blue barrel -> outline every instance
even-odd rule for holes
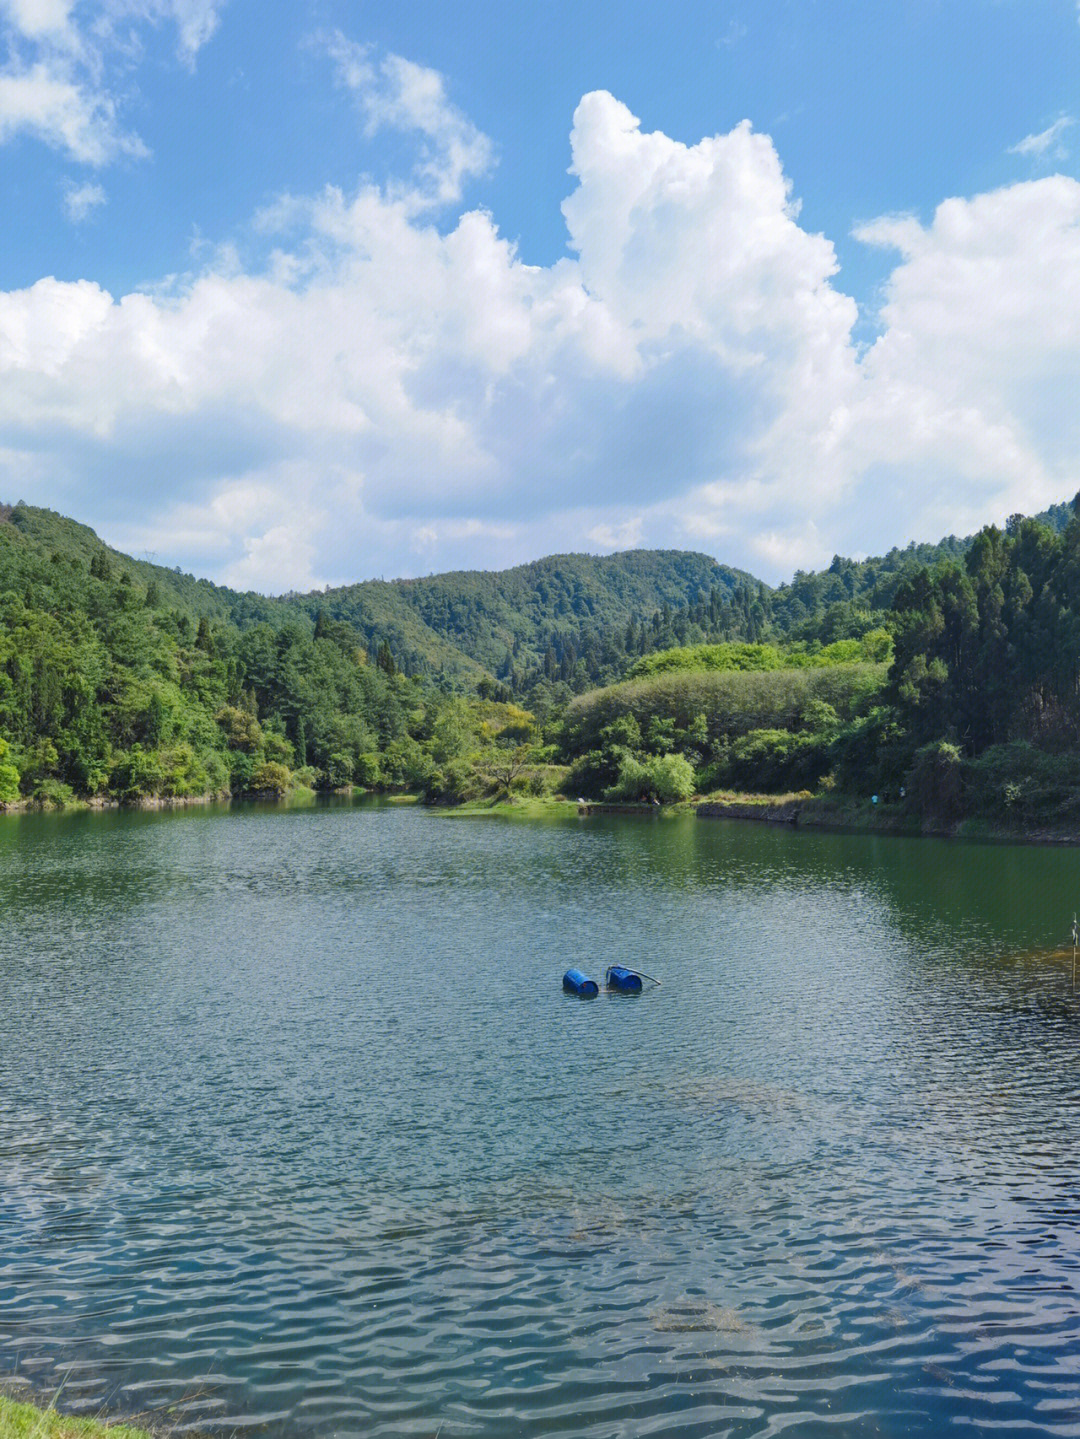
[[[626,993],[637,993],[642,991],[642,979],[641,975],[623,966],[615,965],[608,968],[606,975],[606,982],[609,990]]]
[[[596,997],[599,992],[598,984],[576,968],[571,968],[563,975],[563,989],[568,992],[577,994],[581,997]]]

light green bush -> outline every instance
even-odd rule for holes
[[[642,761],[631,755],[622,761],[617,782],[605,793],[608,800],[630,802],[654,798],[665,804],[687,799],[694,793],[694,771],[683,755],[669,754],[661,756],[654,756]]]
[[[673,672],[626,682],[577,696],[568,707],[565,725],[569,751],[576,754],[603,747],[602,731],[621,717],[633,717],[643,735],[648,733],[652,718],[673,719],[677,729],[688,730],[700,725],[702,715],[709,749],[714,750],[725,740],[759,729],[797,729],[810,701],[818,700],[830,706],[842,722],[868,709],[884,684],[887,666],[867,663],[767,671]]]

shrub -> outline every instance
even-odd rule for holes
[[[197,755],[190,744],[186,743],[161,753],[160,758],[163,770],[162,792],[169,795],[182,796],[205,794],[210,787],[207,771],[201,756]]]
[[[728,764],[728,780],[735,785],[758,791],[777,793],[815,785],[830,766],[831,748],[827,737],[818,734],[761,728],[732,742]]]
[[[223,757],[229,773],[229,787],[233,794],[241,794],[252,788],[252,778],[258,765],[257,758],[249,754],[229,749]]]
[[[916,751],[913,765],[907,778],[908,787],[913,791],[923,814],[947,821],[958,818],[962,805],[962,758],[959,748],[954,744],[940,740],[925,745]]]
[[[33,798],[45,807],[61,809],[71,802],[73,795],[72,787],[52,778],[44,778],[38,782],[34,789]]]
[[[628,672],[628,678],[639,678],[677,671],[767,671],[784,667],[786,655],[774,645],[754,643],[720,643],[670,648],[644,656],[633,664]]]
[[[532,770],[528,777],[528,790],[531,795],[538,798],[550,795],[563,783],[566,773],[564,768],[552,765],[539,765]]]
[[[646,767],[639,759],[632,755],[627,755],[621,763],[616,782],[604,791],[604,799],[616,802],[624,801],[631,802],[644,798],[647,792],[648,778]]]
[[[654,798],[665,804],[688,799],[694,793],[694,771],[683,755],[669,755],[651,757],[644,762],[631,755],[623,760],[616,783],[606,791],[605,797],[613,801],[634,801]]]
[[[328,756],[326,764],[326,782],[332,788],[340,788],[351,784],[354,776],[354,761],[350,755],[337,751]]]
[[[477,799],[488,793],[490,787],[487,781],[478,774],[474,764],[465,759],[455,759],[440,768],[432,770],[425,779],[422,791],[423,802],[427,804],[455,804]]]
[[[972,812],[997,818],[1005,814],[1026,819],[1073,818],[1080,809],[1080,756],[1074,752],[1047,753],[1028,743],[1020,741],[988,748],[978,758],[965,761],[963,765],[964,806]]]
[[[266,761],[256,767],[252,773],[248,786],[251,791],[260,793],[271,792],[280,796],[286,793],[291,786],[292,778],[290,771],[282,764],[272,761]]]
[[[144,750],[141,745],[135,744],[129,751],[121,753],[113,762],[110,788],[123,800],[128,801],[143,797],[155,796],[161,793],[165,784],[165,770],[158,752],[154,750]]]
[[[294,747],[287,738],[283,735],[267,730],[263,736],[263,746],[265,758],[287,766],[291,765],[294,755]]]
[[[430,756],[422,750],[418,742],[407,735],[389,742],[382,756],[383,777],[387,783],[423,790],[436,768]]]
[[[210,751],[203,756],[203,762],[206,779],[206,792],[214,794],[225,794],[229,789],[230,774],[225,759],[218,751]]]
[[[627,672],[628,680],[675,672],[771,671],[792,668],[820,667],[868,662],[887,663],[892,659],[892,640],[887,631],[878,628],[858,638],[840,639],[815,650],[802,647],[781,648],[767,643],[724,643],[677,647],[655,652],[638,659]]]
[[[666,803],[687,800],[694,793],[694,770],[682,754],[670,754],[651,759],[646,766],[657,798]]]
[[[634,757],[624,747],[611,747],[604,749],[592,749],[580,755],[573,761],[566,778],[566,787],[579,794],[591,797],[601,795],[618,782],[622,767],[626,759]]]

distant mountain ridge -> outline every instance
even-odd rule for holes
[[[684,607],[717,590],[729,596],[740,582],[756,583],[750,575],[723,565],[706,555],[680,551],[634,550],[601,557],[582,554],[555,555],[503,571],[460,571],[407,580],[366,582],[290,599],[313,615],[320,610],[363,631],[397,625],[403,640],[414,624],[495,674],[509,657],[529,665],[539,664],[550,641],[590,631],[609,632],[650,617],[659,609]]]
[[[263,621],[276,625],[302,617],[313,622],[321,611],[334,620],[350,623],[374,650],[384,639],[405,669],[476,682],[484,672],[495,672],[509,653],[532,665],[539,663],[553,635],[614,629],[651,616],[660,609],[683,607],[715,589],[729,595],[740,582],[757,584],[750,575],[693,552],[636,550],[605,556],[574,554],[552,556],[503,571],[463,571],[395,581],[370,580],[326,590],[272,597],[240,591],[126,555],[105,545],[91,528],[54,512],[19,503],[0,507],[0,521],[12,542],[16,537],[39,555],[60,554],[88,566],[101,552],[145,586],[155,584],[166,603],[198,619],[231,621],[243,630]],[[0,587],[7,587],[14,554],[0,546]]]
[[[263,621],[277,627],[292,621],[312,625],[322,611],[330,619],[350,624],[365,640],[372,654],[384,642],[406,671],[442,677],[452,683],[476,684],[486,674],[537,671],[554,647],[560,656],[664,616],[664,626],[695,608],[741,605],[749,638],[760,638],[755,629],[797,636],[811,633],[826,642],[840,636],[854,611],[868,616],[888,609],[902,577],[911,570],[962,557],[972,541],[951,536],[935,544],[912,545],[860,562],[837,556],[826,570],[798,573],[790,583],[775,588],[701,553],[673,550],[631,550],[604,556],[577,554],[554,555],[502,571],[455,571],[413,579],[363,581],[322,591],[273,597],[236,590],[112,550],[87,526],[51,511],[21,504],[0,504],[0,591],[18,584],[20,549],[39,558],[56,554],[89,567],[100,554],[145,587],[155,585],[163,603],[199,620],[231,622],[244,631]],[[1071,510],[1063,503],[1036,516],[1056,530],[1063,529]],[[668,631],[656,623],[657,646]],[[832,634],[827,623],[831,611],[838,617]]]

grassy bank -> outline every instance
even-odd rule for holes
[[[948,818],[922,816],[903,805],[873,804],[869,799],[839,794],[789,794],[781,795],[722,792],[695,800],[692,806],[701,818],[731,818],[812,828],[828,828],[919,836],[1033,844],[1080,844],[1080,830],[1074,823],[1043,821],[1006,823],[982,817]]]
[[[484,798],[457,804],[426,806],[427,812],[436,816],[451,817],[512,816],[518,818],[536,818],[564,815],[576,812],[577,805],[561,797],[551,797],[516,796],[512,798]]]
[[[360,786],[345,786],[333,790],[315,789],[297,784],[282,792],[274,790],[252,791],[236,795],[220,791],[194,795],[174,796],[141,796],[123,800],[107,795],[84,797],[73,796],[55,800],[24,799],[0,805],[0,818],[24,815],[98,813],[115,813],[121,811],[154,811],[177,810],[214,805],[278,804],[284,807],[312,805],[320,800],[337,796],[356,797],[372,793]]]
[[[97,1420],[60,1414],[53,1408],[43,1409],[28,1403],[20,1402],[0,1396],[0,1439],[152,1439],[151,1432],[124,1424],[110,1424]]]

